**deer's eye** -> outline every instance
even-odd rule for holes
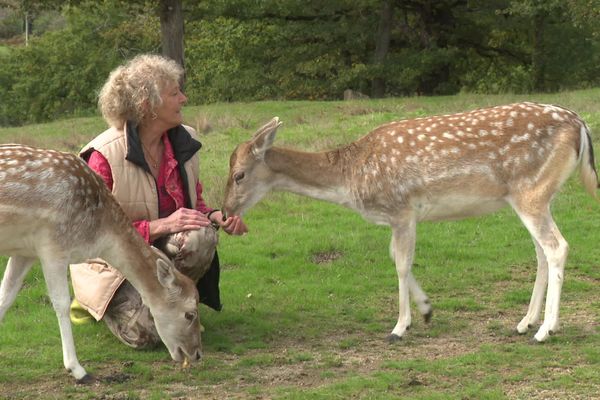
[[[238,172],[233,175],[233,178],[236,184],[239,184],[242,179],[244,179],[245,175],[245,173],[243,172]]]
[[[193,322],[194,321],[196,317],[196,313],[192,312],[186,312],[185,315],[186,320]]]

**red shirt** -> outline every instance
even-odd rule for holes
[[[156,183],[158,192],[159,204],[159,218],[163,218],[168,216],[178,209],[185,206],[184,184],[178,169],[178,163],[174,156],[173,148],[165,133],[162,137],[164,147],[164,151],[159,170],[158,178]],[[98,151],[93,151],[88,160],[88,164],[105,182],[108,188],[112,191],[113,185],[112,171],[109,163],[105,157]],[[149,226],[149,220],[139,220],[132,223],[148,244],[150,243]],[[197,200],[196,209],[205,214],[213,209],[209,208],[202,197],[202,184],[198,181],[196,185]]]

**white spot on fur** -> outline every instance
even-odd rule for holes
[[[529,140],[530,136],[527,132],[526,134],[522,135],[516,135],[511,138],[511,142],[513,143],[517,143],[524,142]]]
[[[543,111],[544,114],[552,113],[556,112],[560,112],[564,111],[562,109],[552,105],[545,105]]]

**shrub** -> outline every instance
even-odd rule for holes
[[[85,13],[78,9],[72,9],[68,15],[69,24],[63,29],[49,32],[40,37],[34,37],[29,46],[14,48],[0,65],[1,97],[10,101],[3,102],[0,108],[0,123],[5,126],[47,121],[66,116],[88,114],[96,111],[97,92],[113,68],[131,56],[140,52],[157,51],[159,40],[157,22],[143,16],[132,19],[127,15],[106,6],[97,10],[101,14]]]

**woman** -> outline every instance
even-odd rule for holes
[[[95,138],[81,150],[81,155],[104,180],[142,237],[177,261],[176,266],[197,282],[201,301],[217,310],[221,308],[218,288],[219,266],[216,252],[217,236],[216,231],[220,226],[227,234],[238,235],[246,233],[247,228],[239,216],[230,216],[224,220],[221,211],[209,207],[202,198],[202,185],[199,180],[199,165],[198,152],[201,147],[192,128],[182,125],[181,110],[187,99],[180,89],[179,83],[183,76],[183,70],[176,62],[157,55],[140,55],[111,72],[99,95],[99,107],[110,128]],[[76,301],[97,320],[104,319],[111,331],[127,345],[137,348],[153,346],[160,342],[151,316],[136,290],[122,276],[119,272],[101,260],[93,260],[87,263],[70,266]]]

